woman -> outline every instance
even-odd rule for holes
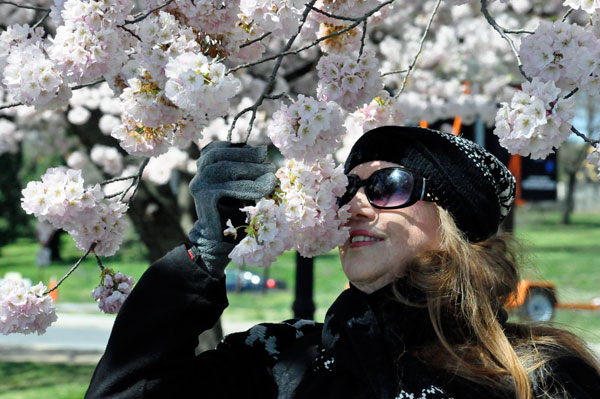
[[[258,325],[246,332],[227,335],[215,349],[194,355],[198,334],[215,324],[227,304],[223,275],[228,253],[235,244],[223,238],[223,220],[233,217],[241,201],[257,199],[274,189],[273,167],[263,164],[266,150],[215,143],[204,149],[198,163],[198,174],[191,185],[199,219],[189,236],[195,245],[179,246],[153,265],[143,276],[119,313],[106,352],[96,370],[86,397],[90,398],[189,397],[222,398],[452,398],[585,399],[600,398],[599,366],[580,340],[563,330],[507,323],[502,304],[518,283],[517,253],[513,239],[495,235],[499,225],[510,209],[514,195],[514,178],[496,158],[467,140],[427,129],[402,127],[382,127],[366,133],[354,145],[344,167],[350,183],[339,204],[350,204],[350,239],[339,249],[343,268],[352,285],[329,308],[324,324],[303,320]]]

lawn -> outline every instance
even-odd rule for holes
[[[57,364],[41,364],[28,362],[26,363],[0,363],[0,399],[81,399],[85,393],[95,366],[88,366]]]

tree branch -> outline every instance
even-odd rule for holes
[[[420,41],[419,48],[416,54],[408,68],[404,77],[400,90],[396,93],[395,98],[397,98],[404,90],[406,86],[410,73],[415,66],[418,59],[422,51],[424,44],[426,38],[429,32],[434,18],[438,10],[442,0],[438,0],[431,14],[429,19],[425,30],[422,36]]]
[[[520,29],[522,30],[516,30],[504,29],[504,32],[510,34],[533,34],[536,32]]]
[[[309,6],[311,10],[317,13],[321,14],[330,18],[345,21],[362,21],[361,17],[357,17],[357,18],[334,15],[323,10],[317,8],[313,6]]]
[[[100,183],[99,182],[100,186],[103,186],[112,183],[120,181],[128,180],[137,178],[137,174],[132,176],[122,177],[116,178],[104,181]]]
[[[120,198],[119,199],[120,202],[123,202],[124,198],[133,186],[134,190],[131,196],[127,202],[128,204],[135,195],[137,191],[142,174],[150,159],[151,158],[145,158],[141,163],[139,167],[138,172],[130,185],[126,190],[124,190]]]
[[[0,1],[0,5],[3,5],[1,4],[16,6],[14,7],[25,9],[29,9],[47,12],[49,13],[51,10],[47,8],[41,7],[36,6],[22,5],[9,1]]]
[[[526,80],[531,82],[531,78],[524,72],[522,62],[513,40],[508,36],[506,30],[498,25],[494,18],[490,15],[487,4],[487,0],[481,0],[481,11],[484,16],[489,24],[498,32],[503,39],[507,41],[518,62],[518,67],[522,75]]]
[[[127,25],[136,23],[141,21],[146,18],[154,12],[158,11],[172,3],[175,0],[168,0],[166,3],[148,11],[140,16],[131,20],[126,20],[123,24],[118,27],[121,27]]]
[[[283,54],[289,50],[300,33],[303,26],[310,12],[310,6],[314,5],[317,0],[310,0],[303,12],[302,18],[298,27],[297,33],[289,38],[281,54],[277,56],[277,60],[273,68],[270,76],[261,94],[253,106],[247,107],[236,115],[233,120],[226,139],[231,142],[232,133],[238,119],[247,112],[252,112],[247,130],[245,142],[247,142],[252,130],[253,124],[256,117],[257,110],[274,86],[276,76],[282,62],[284,56]]]
[[[600,140],[594,140],[588,137],[573,126],[571,126],[571,131],[576,135],[581,138],[587,143],[593,146],[595,146],[599,144],[600,142]]]
[[[261,64],[270,61],[282,58],[283,57],[291,55],[295,55],[319,44],[320,42],[342,34],[351,30],[367,19],[382,8],[394,2],[396,0],[388,0],[371,10],[351,24],[343,29],[317,39],[305,46],[293,51],[284,51],[276,55],[267,57],[255,62],[242,64],[229,70],[227,74],[232,73],[240,69],[247,68]]]
[[[574,10],[573,8],[570,8],[570,10],[566,12],[564,16],[562,17],[561,21],[563,22],[567,21],[566,20]]]
[[[38,22],[33,25],[31,29],[34,30],[38,27],[45,22],[45,21],[49,16],[51,12],[51,10],[46,10],[48,11],[45,11],[44,15]]]
[[[366,35],[367,29],[367,22],[366,18],[363,22],[363,30],[361,38],[361,43],[359,51],[358,60],[360,60],[361,56],[362,56],[365,44]]]
[[[391,71],[381,74],[381,77],[384,77],[389,75],[405,73],[408,72],[408,69],[403,69],[405,70],[399,70]]]
[[[63,281],[71,275],[87,257],[95,248],[97,244],[93,243],[83,256],[74,264],[71,268],[53,287],[42,294],[42,295],[46,295],[57,289]]]
[[[257,42],[261,41],[273,33],[271,32],[266,32],[266,33],[259,37],[243,44],[239,46],[240,49],[251,45]]]

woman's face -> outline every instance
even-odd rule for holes
[[[361,188],[349,203],[351,216],[346,225],[350,227],[350,238],[339,249],[343,269],[350,282],[362,291],[370,293],[384,286],[405,274],[406,263],[425,250],[439,248],[439,224],[437,208],[432,202],[419,201],[410,207],[395,209],[380,209],[372,207],[365,196],[364,188]],[[389,167],[396,167],[401,165],[385,161],[370,161],[357,166],[349,172],[357,175],[364,180],[377,170]],[[365,236],[371,239],[368,241],[358,241]]]

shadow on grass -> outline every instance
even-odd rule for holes
[[[58,385],[74,383],[81,384],[88,384],[94,371],[95,366],[61,364],[48,364],[27,362],[19,363],[6,362],[0,364],[0,392],[5,393],[12,391],[28,390]]]

